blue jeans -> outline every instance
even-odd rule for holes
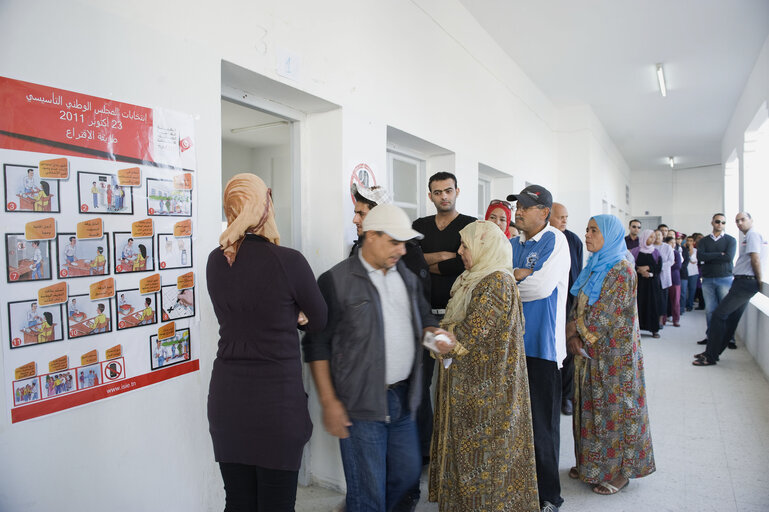
[[[390,422],[366,421],[352,420],[353,424],[349,429],[349,438],[340,440],[340,448],[347,487],[346,512],[385,512],[390,510],[406,492],[419,481],[421,470],[421,454],[415,420],[408,409],[408,386],[404,385],[387,391]]]
[[[737,277],[734,281],[728,293],[719,304],[712,315],[706,352],[707,359],[713,362],[718,361],[720,356],[733,336],[741,316],[749,301],[759,290],[758,280]]]
[[[687,286],[686,309],[693,309],[694,299],[696,294],[699,275],[689,276],[685,287],[683,282],[682,285],[682,289]]]
[[[726,296],[732,284],[733,278],[731,275],[726,277],[703,277],[702,282],[702,291],[705,302],[707,326],[709,330],[713,312],[719,304]]]

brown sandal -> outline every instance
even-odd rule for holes
[[[575,465],[575,467],[571,467],[568,473],[569,478],[574,479],[578,479],[579,477],[579,473],[576,467]]]

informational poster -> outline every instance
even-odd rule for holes
[[[4,227],[4,281],[0,298],[0,331],[10,418],[15,423],[101,400],[198,370],[197,270],[193,256],[197,207],[193,117],[164,109],[138,106],[76,92],[0,77],[0,163],[3,171],[0,222]]]

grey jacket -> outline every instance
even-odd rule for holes
[[[318,284],[328,306],[328,321],[324,330],[306,334],[302,342],[306,362],[318,360],[329,360],[332,380],[337,396],[345,407],[349,418],[365,421],[388,421],[387,387],[385,377],[384,328],[379,294],[356,254],[341,262],[320,276]],[[422,356],[423,352],[421,341],[423,327],[438,326],[437,320],[431,313],[430,306],[425,299],[416,276],[400,260],[396,267],[404,282],[411,303],[415,358],[409,380],[409,409],[415,413],[421,400]]]

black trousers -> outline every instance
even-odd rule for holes
[[[540,503],[547,501],[559,507],[562,503],[559,468],[561,383],[560,373],[557,362],[526,356],[530,393],[537,479]]]
[[[298,471],[291,471],[268,469],[257,466],[234,463],[219,463],[226,494],[225,512],[294,512],[298,475]]]
[[[561,398],[561,403],[568,399],[569,400],[573,400],[573,396],[574,388],[573,384],[574,376],[574,370],[573,355],[569,353],[562,362],[562,366],[560,372],[562,385],[561,386],[562,391]]]
[[[759,290],[759,284],[757,280],[739,276],[735,276],[729,291],[713,312],[711,317],[710,326],[708,330],[707,347],[705,352],[709,361],[716,362],[727,347],[728,342],[733,338],[740,319],[749,301]]]

